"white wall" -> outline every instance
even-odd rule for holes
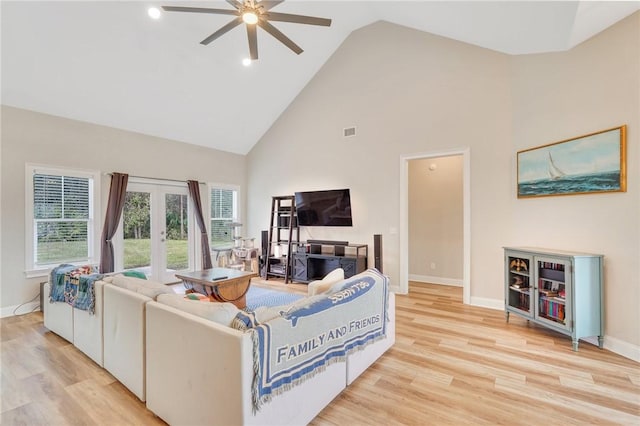
[[[2,204],[1,221],[2,246],[0,296],[0,306],[3,314],[10,313],[12,307],[29,300],[39,293],[39,283],[43,278],[25,279],[25,163],[35,163],[63,167],[96,170],[105,173],[116,171],[138,176],[183,180],[191,179],[207,182],[227,183],[240,185],[243,193],[245,186],[245,157],[201,147],[106,127],[3,106],[2,111],[2,151],[1,186]],[[98,217],[98,226],[102,231],[110,181],[110,176],[102,176],[101,189],[101,211]]]
[[[408,235],[409,257],[409,279],[415,281],[428,282],[462,286],[463,267],[463,158],[459,155],[455,156],[409,160],[408,171],[409,230]]]
[[[355,222],[353,229],[311,229],[314,238],[341,239],[372,244],[373,233],[384,234],[384,267],[397,289],[399,274],[399,159],[414,154],[469,148],[471,169],[471,302],[478,305],[499,306],[504,296],[503,245],[537,246],[597,252],[605,254],[605,346],[640,361],[640,327],[639,250],[638,152],[640,120],[640,13],[635,14],[568,52],[512,57],[383,22],[354,31],[248,155],[249,228],[255,233],[267,226],[270,197],[300,190],[351,187]],[[520,200],[516,198],[515,158],[516,151],[620,125],[628,123],[628,193],[587,195]],[[356,138],[341,138],[343,127],[358,126]]]

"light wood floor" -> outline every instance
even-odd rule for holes
[[[512,316],[506,324],[503,312],[461,305],[461,288],[411,283],[409,296],[397,295],[396,345],[317,416],[311,425],[394,425],[487,424],[532,425],[613,424],[640,425],[640,364],[587,343],[581,343],[579,353],[572,352],[570,339]],[[40,312],[0,320],[1,344],[1,425],[154,425],[163,423],[109,374],[63,339],[45,329]],[[305,285],[289,284],[288,290],[304,293]],[[271,280],[265,285],[283,285]]]

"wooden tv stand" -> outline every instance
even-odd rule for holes
[[[350,244],[345,241],[315,240],[310,240],[306,242],[298,244],[297,249],[292,255],[293,259],[293,280],[299,282],[307,283],[311,281],[321,279],[330,272],[337,268],[343,268],[345,273],[345,278],[350,277],[366,270],[368,259],[368,246],[365,244]]]

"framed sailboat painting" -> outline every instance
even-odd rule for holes
[[[611,192],[626,192],[626,125],[597,132],[578,137],[517,152],[517,194],[519,198]]]

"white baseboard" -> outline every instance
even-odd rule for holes
[[[12,316],[30,313],[33,311],[38,311],[41,309],[35,309],[39,307],[39,301],[29,302],[24,304],[11,306],[2,308],[0,308],[0,318],[10,317]]]
[[[604,336],[604,348],[624,357],[632,360],[640,363],[640,346],[631,344],[616,338],[612,337]]]
[[[441,277],[409,274],[409,281],[442,285],[455,286],[462,287],[463,283],[462,279],[457,279]]]
[[[389,288],[390,291],[397,294],[407,294],[406,292],[402,293],[399,285],[390,285]]]
[[[493,299],[477,297],[472,296],[470,301],[470,305],[475,306],[504,311],[505,303],[503,299]]]

